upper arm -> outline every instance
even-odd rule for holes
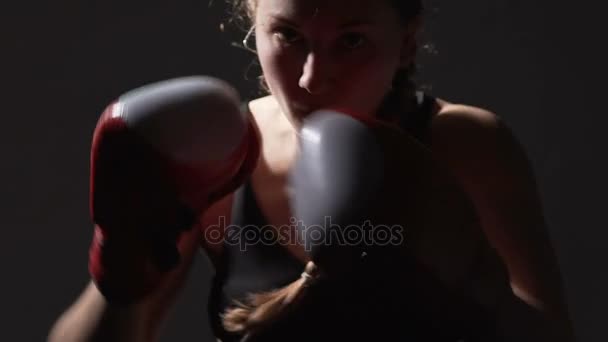
[[[536,182],[531,165],[523,149],[505,124],[494,114],[478,108],[463,106],[453,106],[433,120],[432,147],[460,182],[463,189],[472,200],[480,220],[483,230],[489,241],[503,260],[508,269],[512,288],[516,295],[529,304],[543,311],[560,312],[565,309],[561,277],[557,261],[546,226]]]

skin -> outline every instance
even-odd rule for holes
[[[333,1],[329,2],[264,0],[258,3],[256,19],[256,43],[261,64],[268,85],[285,116],[297,129],[303,116],[315,109],[333,106],[370,115],[374,113],[390,87],[393,76],[397,68],[406,66],[412,60],[406,45],[410,45],[412,40],[394,12],[382,2],[360,1]]]
[[[414,37],[418,22],[403,25],[392,8],[384,1],[353,0],[314,1],[310,0],[259,0],[254,3],[256,49],[271,95],[250,102],[249,107],[262,139],[262,154],[252,177],[252,184],[261,209],[269,224],[277,227],[289,224],[291,195],[288,190],[286,176],[292,166],[297,150],[297,134],[304,117],[315,109],[333,107],[373,116],[390,86],[392,77],[397,69],[411,64],[415,54]],[[432,143],[430,148],[434,156],[454,177],[453,182],[471,201],[479,217],[483,235],[495,249],[508,269],[513,297],[505,299],[495,308],[497,315],[505,311],[507,324],[521,326],[516,317],[530,317],[529,312],[540,315],[543,319],[534,335],[530,334],[526,339],[573,341],[559,271],[544,219],[532,169],[520,145],[497,114],[484,109],[437,99],[433,112],[430,133]],[[202,227],[211,227],[219,222],[219,217],[230,218],[232,193],[214,205],[201,219]],[[202,240],[201,244],[215,264],[220,262],[221,245]],[[309,259],[301,246],[291,244],[283,246],[304,263]],[[447,217],[460,208],[442,208]],[[367,23],[360,25],[348,25],[354,22]],[[215,226],[220,235],[223,228]]]
[[[285,178],[290,169],[297,151],[297,133],[303,118],[312,110],[322,107],[336,107],[372,116],[389,87],[392,76],[398,68],[409,65],[414,58],[416,23],[403,26],[386,2],[373,0],[257,0],[250,3],[255,14],[257,49],[264,74],[272,94],[249,102],[251,116],[260,132],[262,153],[252,176],[252,185],[260,207],[269,224],[279,227],[289,222],[291,195]],[[452,201],[453,207],[439,206],[427,217],[423,217],[425,237],[431,248],[418,251],[431,258],[439,251],[453,247],[454,243],[440,246],[441,241],[457,242],[455,250],[467,251],[483,236],[497,252],[508,271],[511,290],[507,296],[495,299],[492,309],[512,341],[574,341],[566,307],[560,275],[545,223],[532,169],[521,146],[496,114],[484,109],[437,99],[429,129],[432,155],[453,177],[432,180],[434,185],[452,183],[453,193],[416,193],[415,196],[454,198],[464,195],[469,199],[479,217],[480,235],[466,239],[453,239],[454,232],[446,229],[468,220],[461,216],[461,201]],[[48,341],[157,341],[163,320],[184,283],[199,246],[203,248],[216,266],[220,261],[221,244],[204,238],[215,230],[221,238],[224,226],[216,223],[229,224],[233,194],[229,194],[204,213],[200,221],[200,230],[190,231],[180,244],[182,263],[150,298],[135,306],[124,308],[111,307],[91,282],[77,300],[58,320],[49,333]],[[437,316],[450,314],[448,308],[455,308],[454,317],[464,314],[464,310],[437,292],[422,291],[416,294],[428,308],[436,308]],[[451,254],[445,268],[459,274],[457,265],[466,267],[474,260],[464,255]],[[304,264],[309,259],[300,246],[290,244],[284,246]],[[366,27],[337,28],[353,19],[373,23]],[[292,25],[277,24],[276,15],[287,18]],[[441,218],[458,218],[464,221],[445,223]],[[403,150],[404,154],[420,155],[419,151]],[[429,167],[421,161],[416,167]]]
[[[256,2],[256,44],[265,79],[273,95],[254,100],[250,104],[250,109],[260,131],[262,139],[262,153],[260,162],[252,177],[254,188],[266,188],[256,192],[264,212],[271,224],[278,226],[289,223],[288,199],[285,176],[292,165],[297,149],[297,134],[303,118],[314,109],[333,107],[372,116],[390,87],[392,78],[396,70],[409,64],[413,59],[412,37],[414,25],[403,27],[394,11],[381,2],[365,1],[335,1],[331,2],[264,0]],[[231,198],[226,198],[210,209],[209,216],[214,218],[228,209]],[[296,250],[295,254],[306,260],[304,253]],[[210,246],[211,253],[215,255],[217,246]],[[363,22],[358,25],[349,25],[356,21]],[[345,13],[345,7],[352,10]]]

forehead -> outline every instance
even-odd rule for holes
[[[396,13],[389,4],[387,0],[257,0],[257,18],[262,20],[272,17],[284,18],[299,23],[304,23],[313,21],[318,24],[325,23],[329,24],[334,23],[338,23],[355,20],[362,20],[374,22],[383,22],[387,20],[396,18]]]

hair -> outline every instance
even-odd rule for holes
[[[245,302],[235,301],[234,306],[226,310],[222,316],[222,324],[227,331],[250,336],[262,331],[294,309],[306,296],[307,290],[322,280],[324,260],[314,260],[308,262],[300,278],[283,287],[266,292],[250,294]],[[392,88],[386,98],[380,111],[388,106],[398,105],[401,109],[414,98],[416,87],[413,78],[417,69],[414,60],[408,67],[397,70],[393,80]],[[256,0],[226,0],[231,6],[231,22],[244,31],[248,31],[254,21]],[[387,0],[397,12],[403,25],[420,25],[424,9],[422,0]],[[260,86],[266,93],[270,93],[263,76],[259,76]],[[417,43],[413,48],[418,49]],[[415,27],[416,32],[419,27]]]

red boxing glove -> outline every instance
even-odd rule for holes
[[[126,93],[104,111],[95,128],[91,152],[90,209],[95,231],[89,254],[89,271],[98,288],[109,302],[127,304],[140,300],[155,289],[169,270],[174,269],[180,262],[178,243],[184,232],[194,227],[199,216],[214,202],[235,189],[253,169],[259,153],[259,146],[253,123],[241,109],[238,93],[226,83],[210,77],[186,77],[151,84]]]

